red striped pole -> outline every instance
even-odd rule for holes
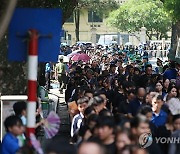
[[[37,92],[37,78],[38,60],[38,31],[33,29],[29,31],[30,38],[29,42],[28,53],[28,94],[27,111],[27,135],[29,138],[30,134],[31,133],[35,133],[35,129],[36,115],[36,110]]]

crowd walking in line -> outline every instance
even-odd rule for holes
[[[45,153],[50,154],[124,154],[180,154],[180,64],[174,61],[168,60],[165,63],[161,58],[157,58],[157,63],[154,69],[149,59],[151,55],[142,47],[136,50],[129,48],[121,50],[119,46],[105,47],[98,46],[93,48],[84,46],[74,46],[72,49],[68,48],[68,54],[70,59],[67,63],[61,55],[60,60],[56,66],[57,76],[59,83],[59,90],[61,94],[65,88],[65,100],[68,105],[68,109],[70,117],[71,128],[70,133],[71,139],[66,142],[59,139],[52,139],[45,149]],[[26,134],[23,127],[26,126],[26,105],[18,101],[14,106],[15,115],[7,118],[4,123],[7,133],[3,139],[2,146],[3,154],[7,154],[22,153],[26,150],[32,153],[33,149],[21,146],[17,142],[27,140]],[[50,65],[46,65],[46,87],[50,88],[49,75],[51,71]],[[85,54],[88,56],[79,56],[79,60],[73,60],[73,51],[78,49],[78,55]],[[38,132],[38,128],[44,125],[44,120],[37,120],[37,127],[36,131]],[[37,117],[40,112],[41,103],[37,103]],[[40,101],[44,95],[41,91],[39,96]],[[170,139],[176,139],[171,142],[167,142]]]

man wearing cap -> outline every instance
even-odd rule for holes
[[[59,85],[59,90],[61,94],[63,93],[63,89],[65,85],[66,79],[66,67],[63,61],[63,57],[64,56],[60,57],[60,61],[57,66],[58,77]]]

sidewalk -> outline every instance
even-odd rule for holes
[[[57,135],[66,135],[68,132],[68,134],[67,138],[69,136],[70,132],[70,128],[69,117],[67,105],[65,102],[65,90],[64,91],[63,95],[62,93],[61,95],[58,88],[54,89],[50,89],[50,93],[57,95],[59,98],[59,104],[57,106],[57,113],[59,116],[61,121],[60,130],[59,134]]]
[[[63,94],[60,94],[57,84],[53,84],[55,83],[51,84],[53,85],[53,89],[50,89],[50,94],[51,92],[50,96],[51,98],[51,94],[53,94],[59,97],[59,103],[57,105],[57,111],[56,111],[59,116],[61,121],[59,133],[53,138],[64,138],[62,139],[69,140],[70,138],[70,128],[69,117],[67,105],[65,103],[65,89]],[[45,138],[44,136],[41,140],[41,143],[43,148],[43,150],[46,146],[50,141],[51,140],[45,139]]]

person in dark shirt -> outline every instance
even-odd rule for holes
[[[128,76],[128,81],[132,81],[131,82],[133,81],[134,73],[134,67],[132,65],[128,65],[126,69],[127,70],[126,73]]]
[[[116,114],[118,112],[121,112],[119,111],[118,110],[118,109],[122,101],[123,102],[126,98],[121,90],[118,88],[114,93],[114,98],[112,103],[113,109],[113,113]]]
[[[178,115],[174,115],[173,118],[173,122],[174,130],[171,137],[178,138],[180,138],[180,114],[176,114]],[[179,154],[180,152],[180,143],[178,142],[176,143],[170,144],[168,152],[168,154]]]
[[[127,145],[131,145],[131,135],[132,137],[131,133],[129,129],[118,129],[116,135],[116,144],[118,153],[121,153],[122,149]]]
[[[138,110],[139,110],[140,106],[143,106],[141,105],[145,104],[144,98],[145,98],[146,93],[145,89],[141,87],[142,88],[138,88],[137,93],[137,98],[134,99],[136,100],[134,100],[129,103],[128,112],[129,116],[135,116],[136,115]]]
[[[129,103],[135,99],[135,94],[134,90],[130,90],[127,92],[127,96],[126,97],[122,97],[121,101],[120,99],[119,101],[120,101],[118,105],[117,112],[121,114],[128,114],[128,111]]]
[[[155,125],[151,122],[153,113],[152,114],[152,109],[150,105],[144,105],[139,111],[139,113],[145,116],[146,116],[147,119],[150,123],[149,124],[152,134],[152,135],[154,138],[157,134],[157,129]]]
[[[137,87],[138,85],[139,80],[140,82],[140,76],[141,78],[140,73],[140,69],[136,67],[134,69],[134,74],[132,80],[135,84]]]
[[[112,64],[110,64],[109,74],[109,78],[111,85],[114,79],[115,79],[117,75],[116,70],[116,66],[113,62]]]
[[[136,116],[136,117],[132,119],[131,124],[131,128],[132,134],[134,138],[133,141],[134,139],[134,144],[135,142],[138,146],[140,144],[139,139],[141,135],[146,134],[151,134],[149,122],[147,118],[143,115],[140,115]],[[152,142],[150,146],[144,148],[148,151],[149,154],[161,154],[162,152],[159,146],[154,142]],[[149,136],[149,139],[152,139],[152,136]]]
[[[146,88],[151,86],[152,71],[152,66],[153,65],[150,64],[146,65],[145,70],[145,74],[140,77],[139,82],[139,86]]]
[[[110,81],[107,77],[103,82],[103,88],[99,90],[101,91],[105,94],[109,101],[107,102],[106,106],[110,111],[112,108],[112,104],[114,97],[114,91],[111,86]]]
[[[96,60],[93,60],[91,65],[91,69],[95,72],[98,72],[96,73],[100,74],[100,69]]]
[[[177,75],[177,70],[175,68],[175,63],[173,60],[170,64],[170,69],[168,69],[164,72],[163,77],[166,79],[170,79],[168,80],[175,79],[176,79]]]
[[[84,93],[84,95],[90,99],[93,98],[94,93],[93,90],[89,89],[86,89]]]
[[[67,85],[67,88],[65,92],[65,101],[68,102],[69,102],[72,95],[73,90],[76,89],[75,80],[77,78],[73,77],[69,80],[69,81]]]
[[[96,113],[96,114],[100,114],[98,113],[105,108],[106,108],[105,105],[104,99],[100,96],[96,96],[94,97],[89,100],[89,104],[93,107]]]
[[[109,116],[100,116],[98,120],[97,126],[98,128],[98,136],[102,143],[106,148],[109,153],[110,154],[115,154],[116,152],[115,137],[114,133],[115,123],[113,117]]]

